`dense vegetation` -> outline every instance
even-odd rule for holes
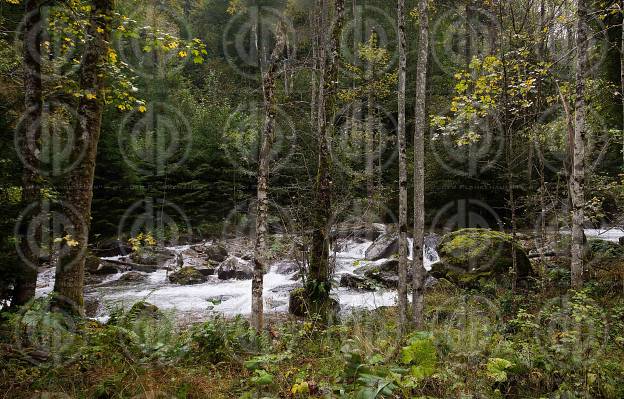
[[[305,398],[624,397],[624,243],[586,238],[585,229],[620,229],[624,207],[624,3],[617,0],[259,0],[0,0],[0,299],[0,397],[195,398]],[[212,241],[229,245],[209,273],[227,262],[232,241],[242,237],[248,258],[252,317],[217,317],[197,323],[181,323],[174,312],[142,301],[129,308],[108,309],[107,321],[85,318],[85,288],[101,268],[99,256],[128,255],[114,261],[135,267],[160,265],[160,255],[190,284],[207,282],[206,276],[163,247]],[[388,268],[353,279],[356,290],[397,289],[396,306],[343,312],[333,298],[336,248],[347,240],[377,239],[379,224],[387,226],[380,238],[397,239]],[[273,261],[289,257],[301,263],[295,316],[263,311],[263,276]],[[445,235],[435,244],[442,260],[426,273],[422,256],[425,233]],[[36,291],[38,272],[54,267],[55,279],[50,295]],[[414,258],[408,262],[408,235],[412,237]]]

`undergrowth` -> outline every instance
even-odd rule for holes
[[[620,293],[606,292],[600,285],[590,284],[582,291],[566,291],[554,285],[549,290],[537,289],[516,293],[494,286],[468,291],[440,283],[427,294],[426,329],[413,332],[397,343],[394,307],[344,315],[341,324],[323,327],[311,321],[288,319],[272,322],[263,336],[256,336],[244,318],[218,318],[180,330],[175,327],[172,317],[145,303],[136,305],[129,311],[116,310],[107,324],[76,319],[47,311],[46,300],[39,300],[22,312],[3,316],[1,353],[0,397],[9,398],[358,398],[624,398],[624,301]]]

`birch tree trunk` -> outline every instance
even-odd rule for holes
[[[106,72],[106,61],[110,32],[108,24],[112,15],[113,0],[93,0],[87,35],[88,40],[85,46],[79,77],[80,87],[83,92],[93,94],[93,96],[82,96],[79,101],[77,112],[78,122],[74,132],[75,138],[74,149],[77,160],[79,151],[84,151],[82,159],[70,173],[67,180],[67,187],[64,193],[65,215],[69,219],[75,230],[72,238],[76,243],[67,254],[58,257],[54,290],[55,294],[54,307],[80,315],[84,314],[84,300],[83,296],[85,255],[87,249],[93,190],[93,184],[97,147],[100,134],[102,114],[104,106],[103,91]]]
[[[576,89],[574,135],[571,182],[572,218],[571,274],[571,283],[573,288],[581,288],[583,281],[584,213],[584,199],[585,167],[584,163],[585,153],[586,119],[585,87],[588,67],[588,21],[588,0],[578,0],[577,8],[576,69]]]
[[[407,217],[408,204],[407,181],[406,148],[406,117],[405,113],[406,107],[406,50],[407,46],[405,32],[405,0],[398,0],[397,12],[399,43],[399,67],[398,108],[398,129],[397,134],[398,140],[399,162],[399,266],[398,270],[399,274],[398,289],[398,330],[401,337],[405,334],[405,329],[407,325],[408,304],[407,301],[407,271],[408,255],[407,226],[408,222]]]
[[[318,143],[318,161],[313,214],[312,248],[311,249],[308,280],[306,284],[306,298],[313,314],[327,316],[328,307],[330,302],[329,294],[331,289],[330,272],[330,226],[332,201],[331,196],[331,164],[329,143],[333,129],[333,116],[338,88],[338,77],[339,45],[344,16],[344,0],[334,0],[334,16],[329,37],[322,40],[322,48],[321,63],[325,65],[322,70],[318,102],[319,106],[317,135]]]
[[[428,0],[419,0],[418,6],[419,14],[419,47],[417,61],[415,111],[414,152],[414,230],[413,253],[413,297],[412,301],[413,311],[413,322],[418,329],[423,323],[424,291],[424,285],[426,274],[423,259],[424,233],[424,144],[425,134],[428,124],[426,118],[426,93],[429,35]]]
[[[39,198],[39,191],[40,177],[37,171],[38,159],[36,155],[36,146],[40,144],[42,112],[41,47],[41,40],[39,34],[41,19],[39,0],[25,0],[25,19],[23,35],[23,49],[24,69],[25,113],[22,125],[25,137],[19,137],[20,152],[24,158],[24,166],[22,174],[22,203],[26,206],[36,202]],[[12,302],[12,306],[22,306],[34,298],[39,264],[38,254],[34,253],[29,244],[34,238],[29,236],[27,225],[23,222],[20,226],[19,236],[20,250],[24,258],[15,283]]]
[[[274,139],[276,114],[275,81],[277,69],[278,59],[283,50],[284,42],[279,25],[276,29],[277,35],[277,41],[273,50],[266,70],[263,74],[262,83],[264,102],[264,125],[260,140],[260,149],[258,162],[257,195],[256,226],[254,252],[254,269],[252,283],[252,325],[258,333],[263,329],[263,278],[266,266],[266,239],[268,228],[268,210],[269,206],[268,193],[270,165],[270,156]]]

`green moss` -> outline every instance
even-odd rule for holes
[[[173,283],[184,285],[200,284],[206,281],[206,277],[202,273],[196,269],[192,267],[185,267],[169,275],[169,280]]]
[[[513,241],[512,237],[506,233],[487,229],[470,228],[460,230],[450,233],[443,237],[439,247],[439,252],[441,259],[441,263],[435,267],[434,273],[442,276],[448,274],[451,270],[453,273],[449,277],[455,281],[474,280],[478,278],[486,278],[496,275],[504,275],[512,268],[513,264],[512,254],[515,247],[518,270],[521,277],[525,277],[531,273],[530,262],[523,248]],[[467,273],[472,276],[461,276]]]
[[[302,317],[306,315],[306,310],[307,308],[305,302],[305,288],[296,288],[290,292],[289,301],[289,313],[298,316]]]

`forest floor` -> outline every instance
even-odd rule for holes
[[[621,280],[593,279],[580,291],[568,290],[569,273],[564,269],[552,269],[549,273],[517,293],[493,284],[470,289],[459,288],[443,280],[426,294],[426,327],[397,342],[395,309],[390,307],[352,313],[334,325],[326,327],[312,321],[281,316],[267,320],[267,333],[257,339],[244,318],[214,319],[179,331],[165,314],[143,303],[112,316],[107,324],[69,319],[46,312],[43,300],[40,309],[10,316],[3,321],[0,349],[0,398],[332,398],[529,398],[624,397],[624,294]]]

